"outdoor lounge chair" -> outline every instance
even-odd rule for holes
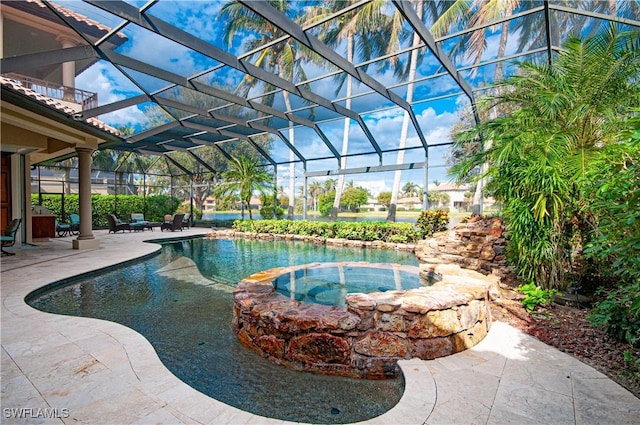
[[[145,219],[143,214],[139,213],[131,213],[131,221],[130,225],[133,230],[140,230],[144,231],[144,229],[149,228],[147,229],[153,230],[152,225],[152,223],[146,220]]]
[[[19,227],[21,223],[21,219],[13,219],[7,226],[4,232],[0,237],[1,243],[0,251],[2,256],[12,256],[16,254],[8,252],[2,248],[12,246],[15,244],[15,237]]]
[[[190,228],[190,218],[191,214],[190,213],[186,213],[184,216],[182,224],[182,228]]]
[[[182,231],[182,225],[184,218],[184,214],[175,214],[172,221],[170,222],[166,222],[161,225],[161,231],[165,230],[165,229],[173,231],[180,230]]]
[[[70,223],[70,233],[74,235],[78,235],[79,234],[80,218],[78,214],[71,214],[69,215]]]
[[[56,232],[58,235],[58,237],[62,237],[71,234],[71,224],[61,223],[56,219],[55,222]]]
[[[121,230],[123,231],[126,230],[132,231],[129,223],[122,222],[122,221],[117,218],[114,214],[107,214],[107,218],[109,223],[109,233],[113,232],[114,233]]]

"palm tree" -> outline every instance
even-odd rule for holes
[[[374,0],[360,7],[341,15],[339,20],[332,20],[324,28],[322,40],[328,45],[334,47],[346,40],[346,59],[353,64],[356,48],[364,60],[369,59],[374,51],[379,50],[381,46],[375,43],[379,39],[370,35],[380,29],[386,17],[382,12],[386,2],[382,0]],[[306,14],[305,22],[310,23],[331,15],[349,5],[357,3],[357,0],[327,0],[322,5],[309,8]],[[345,107],[350,110],[353,81],[351,75],[342,72],[339,78],[339,85],[336,90],[336,95],[341,90],[346,78],[346,98]],[[343,138],[341,154],[340,168],[345,170],[349,141],[350,118],[346,117],[344,123]],[[340,174],[335,188],[336,194],[330,219],[335,220],[338,214],[342,194],[344,187],[344,175]]]
[[[418,61],[418,49],[416,48],[421,42],[420,36],[415,31],[412,40],[412,44],[413,50],[411,51],[407,77],[409,82],[407,86],[406,100],[408,104],[411,104],[413,98],[414,86],[413,82],[415,78]],[[392,194],[387,217],[387,222],[395,222],[396,218],[396,212],[398,197],[400,190],[401,177],[402,171],[397,169],[394,173],[394,180],[392,188]],[[402,164],[404,161],[406,142],[410,118],[409,114],[406,110],[403,115],[397,158],[397,164]],[[413,1],[417,16],[422,20],[423,12],[423,0]],[[395,37],[390,38],[395,40]]]
[[[313,181],[309,186],[308,190],[309,194],[311,194],[313,201],[313,211],[317,213],[317,200],[319,196],[323,193],[323,187],[321,183],[317,181]]]
[[[496,95],[486,107],[507,104],[519,106],[510,115],[489,120],[466,135],[473,138],[483,131],[493,142],[491,148],[480,152],[451,168],[459,180],[481,164],[486,163],[490,166],[482,176],[490,178],[487,188],[505,206],[503,211],[510,237],[508,253],[522,277],[548,289],[564,284],[564,270],[571,270],[570,257],[571,243],[588,241],[590,218],[584,214],[584,207],[589,201],[581,196],[584,177],[594,154],[602,146],[615,142],[615,135],[628,124],[631,108],[640,106],[640,88],[637,77],[640,71],[640,31],[620,33],[612,28],[584,41],[574,38],[570,39],[556,58],[553,66],[524,63],[520,65],[520,74],[505,79],[505,89]]]
[[[241,199],[242,219],[244,219],[244,207],[247,206],[249,210],[249,217],[252,221],[252,214],[250,206],[251,197],[256,190],[263,194],[272,186],[273,179],[265,169],[261,167],[256,159],[244,156],[239,156],[230,160],[229,169],[222,173],[222,180],[218,185],[215,191],[218,196],[223,196],[232,193],[237,193]]]
[[[260,17],[237,1],[233,0],[227,3],[221,8],[219,17],[224,23],[224,36],[228,46],[232,46],[234,36],[240,32],[251,31],[255,38],[249,38],[244,47],[249,52],[285,35],[280,29],[268,21]],[[299,49],[297,44],[293,38],[289,37],[284,41],[274,44],[267,48],[261,49],[253,55],[253,64],[275,73],[281,78],[293,82],[307,79],[301,64],[302,60],[310,60],[314,58],[306,49]],[[290,170],[289,193],[290,199],[287,218],[293,220],[295,189],[295,157],[293,151],[290,151]],[[238,91],[245,95],[260,81],[247,74],[240,83]],[[270,5],[282,13],[287,14],[292,11],[290,0],[269,0]],[[265,96],[261,101],[268,105],[273,105],[275,88],[267,83],[264,87]],[[292,110],[289,92],[281,90],[287,112]],[[291,144],[295,145],[295,135],[293,122],[289,122],[289,140]]]
[[[324,181],[323,188],[324,186],[323,194],[336,191],[337,181],[337,180],[333,178],[330,178]]]
[[[421,187],[415,183],[409,181],[402,187],[402,191],[405,196],[419,196],[419,195],[421,191]]]

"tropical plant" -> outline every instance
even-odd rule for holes
[[[402,188],[402,192],[404,196],[411,197],[420,197],[422,194],[422,187],[419,185],[415,183],[408,181]]]
[[[591,201],[583,206],[587,212],[593,216],[592,236],[584,251],[586,257],[593,260],[602,276],[616,284],[594,308],[588,318],[596,325],[602,325],[612,335],[633,345],[640,344],[640,117],[636,116],[632,120],[630,128],[622,132],[619,143],[605,146],[596,156],[588,170],[583,183],[584,197]]]
[[[614,140],[620,129],[625,127],[632,108],[640,103],[640,87],[637,76],[640,70],[639,31],[621,32],[611,28],[583,41],[576,38],[569,39],[552,66],[527,62],[520,64],[520,73],[506,79],[504,89],[482,106],[488,108],[503,104],[518,106],[510,115],[489,120],[461,136],[460,141],[478,140],[481,135],[494,141],[489,149],[480,151],[450,169],[460,182],[484,162],[491,166],[479,176],[490,178],[486,189],[504,204],[504,215],[510,239],[507,252],[508,257],[524,280],[535,282],[545,290],[563,285],[565,270],[571,270],[570,244],[588,241],[587,224],[591,219],[580,212],[588,200],[582,197],[580,186],[594,153]]]
[[[554,294],[556,294],[558,290],[546,290],[541,288],[533,283],[527,283],[529,284],[522,285],[516,288],[517,291],[522,293],[525,297],[521,301],[522,304],[528,312],[532,312],[537,308],[541,306],[547,306],[552,302]]]
[[[436,232],[440,232],[446,230],[449,223],[449,213],[445,210],[426,210],[422,211],[416,222],[416,227],[421,230],[424,237],[430,237]]]
[[[232,193],[237,193],[241,200],[242,204],[242,217],[244,220],[244,211],[245,205],[249,210],[249,219],[253,219],[250,205],[251,197],[256,190],[265,195],[266,190],[271,187],[273,179],[271,175],[253,158],[242,156],[230,160],[228,170],[222,173],[222,180],[215,189],[217,196],[223,196]]]

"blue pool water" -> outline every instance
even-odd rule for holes
[[[361,293],[384,292],[391,290],[406,290],[418,288],[430,284],[421,279],[417,271],[413,272],[398,269],[388,264],[381,264],[377,266],[372,266],[338,263],[339,264],[321,266],[313,265],[299,269],[291,273],[286,273],[274,279],[273,283],[275,290],[288,298],[292,298],[299,301],[315,303],[325,305],[346,306],[345,296],[350,293]]]
[[[225,403],[256,414],[294,422],[335,423],[355,422],[378,416],[393,407],[401,397],[404,385],[402,379],[371,381],[319,375],[293,371],[273,364],[240,345],[231,329],[233,300],[232,291],[238,281],[256,272],[274,267],[320,262],[363,261],[418,265],[413,254],[384,250],[368,250],[320,246],[298,242],[264,242],[240,240],[213,240],[195,239],[165,244],[158,256],[102,273],[60,283],[51,288],[39,290],[27,297],[27,302],[35,308],[52,313],[99,318],[120,323],[139,332],[151,342],[163,363],[178,377],[194,388]]]

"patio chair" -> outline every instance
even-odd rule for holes
[[[145,220],[144,215],[141,213],[131,213],[131,221],[130,226],[131,226],[133,230],[140,230],[144,231],[145,227],[151,230],[153,230],[152,225],[152,223],[147,220]]]
[[[79,234],[80,218],[78,214],[71,214],[69,215],[70,223],[70,233],[74,235],[78,235]]]
[[[129,230],[130,233],[131,229],[131,228],[129,223],[122,222],[122,221],[117,218],[114,214],[107,214],[107,219],[109,223],[109,233],[113,232],[114,233],[121,230],[124,232],[124,230]]]
[[[12,246],[15,244],[15,237],[19,227],[21,223],[21,219],[13,219],[7,226],[3,233],[0,237],[1,243],[0,250],[2,256],[12,256],[16,254],[8,252],[2,248]]]
[[[190,213],[186,213],[184,216],[182,224],[182,228],[190,228],[190,218],[191,214]]]
[[[161,225],[161,231],[165,230],[165,229],[173,231],[179,230],[182,231],[182,225],[184,218],[184,214],[175,214],[172,221],[170,222],[166,222]]]
[[[71,224],[61,223],[56,218],[55,221],[56,232],[59,237],[68,236],[66,235],[71,234]]]

